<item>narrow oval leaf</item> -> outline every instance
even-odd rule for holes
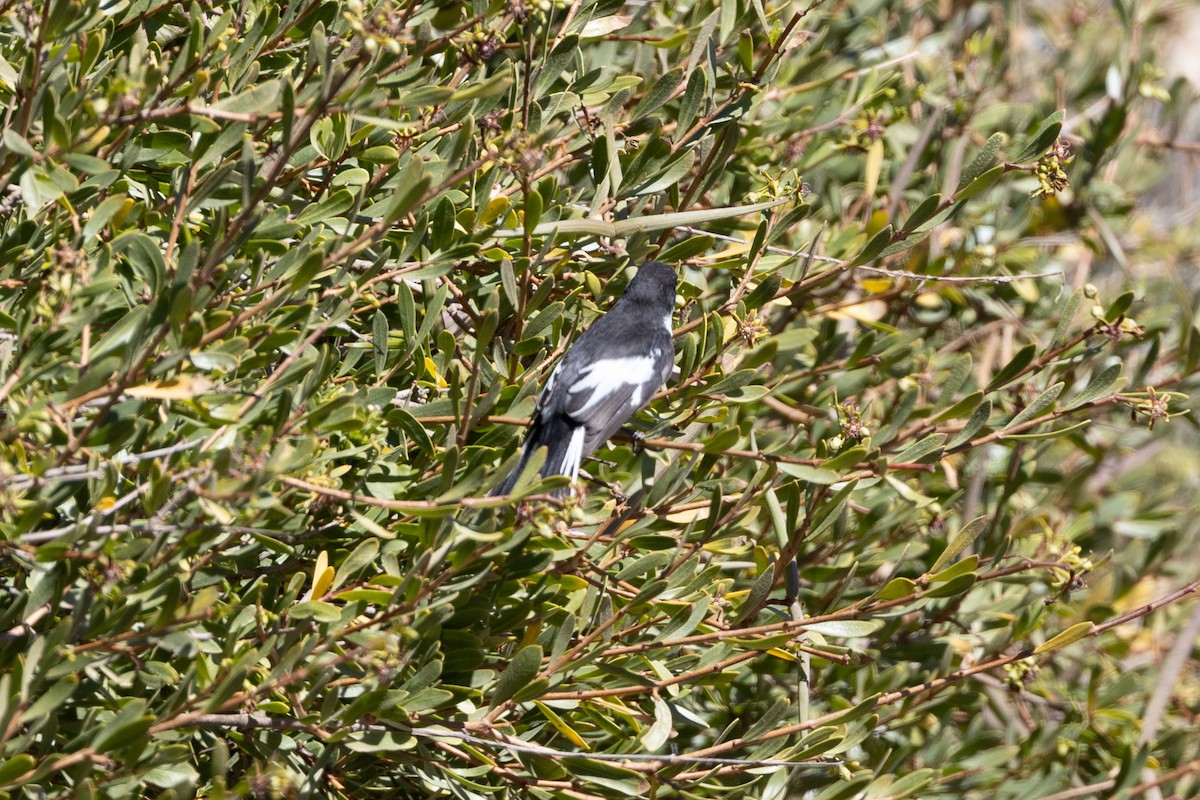
[[[494,708],[511,698],[520,690],[533,681],[539,671],[543,655],[542,647],[537,644],[531,644],[520,649],[513,657],[508,666],[500,676],[490,699],[490,707]]]
[[[804,624],[804,629],[821,634],[823,636],[835,638],[858,638],[868,636],[883,627],[883,622],[879,620],[836,620]]]
[[[1018,378],[1033,361],[1037,351],[1036,344],[1030,343],[1017,352],[1012,358],[993,378],[987,388],[988,393],[1000,388]]]
[[[632,190],[632,196],[641,196],[660,192],[674,185],[691,170],[696,158],[694,151],[689,150],[669,163],[659,175],[651,179],[641,186]]]
[[[17,783],[27,776],[31,775],[37,763],[33,756],[26,754],[19,754],[0,764],[0,786],[7,786]]]
[[[952,450],[968,442],[986,423],[990,417],[992,406],[991,401],[985,399],[975,410],[962,429],[944,445],[947,450]]]
[[[962,527],[949,542],[946,548],[935,562],[928,574],[935,574],[954,561],[987,527],[990,517],[986,514],[972,520]]]
[[[1091,635],[1094,628],[1094,623],[1086,621],[1071,626],[1035,648],[1034,653],[1039,654],[1059,649]]]
[[[1061,393],[1065,383],[1059,382],[1054,384],[1042,392],[1024,409],[1014,417],[1007,427],[1012,428],[1036,417],[1052,405]]]
[[[1074,398],[1069,402],[1070,408],[1077,408],[1091,403],[1109,394],[1114,388],[1120,379],[1122,366],[1120,362],[1115,362],[1093,377],[1086,387]]]
[[[379,540],[373,537],[369,537],[361,542],[351,553],[339,567],[332,581],[331,588],[336,589],[342,585],[352,576],[372,563],[378,554],[380,549]]]

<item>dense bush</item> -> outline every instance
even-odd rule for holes
[[[1189,265],[1196,223],[1170,196],[1149,204],[1193,92],[1162,74],[1152,57],[1175,18],[1125,1],[1059,4],[862,2],[506,2],[29,0],[0,3],[0,99],[6,109],[0,158],[0,463],[4,513],[0,528],[0,795],[7,797],[815,797],[1191,797],[1200,792],[1196,456],[1187,403],[1200,359]],[[586,466],[594,479],[563,501],[549,495],[565,480],[522,481],[511,499],[486,497],[513,464],[538,389],[559,356],[650,256],[679,266],[678,375],[637,421],[643,442],[615,441]]]

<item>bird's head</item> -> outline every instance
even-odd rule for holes
[[[630,282],[625,292],[626,297],[670,310],[674,308],[677,277],[674,269],[665,263],[658,261],[648,261],[639,268],[637,273]]]

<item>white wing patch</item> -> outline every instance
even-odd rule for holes
[[[540,411],[552,396],[557,377],[560,372],[562,361],[555,367],[546,383],[540,392],[535,403],[535,408]]]
[[[572,480],[576,479],[581,466],[583,446],[586,432],[584,426],[577,426],[572,431],[571,436],[559,473],[570,476]]]
[[[582,370],[578,378],[568,391],[572,394],[588,391],[592,393],[583,407],[574,412],[578,416],[582,416],[610,395],[629,386],[633,386],[632,399],[634,407],[640,407],[642,387],[656,378],[655,369],[658,352],[649,356],[629,357],[599,360]]]

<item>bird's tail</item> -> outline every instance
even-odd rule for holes
[[[577,477],[583,457],[583,448],[586,432],[583,426],[575,425],[565,420],[552,420],[548,423],[537,423],[531,430],[525,441],[521,457],[517,465],[504,481],[491,492],[492,496],[509,494],[535,452],[540,448],[547,448],[546,458],[540,470],[540,476],[567,475],[573,480]],[[566,489],[555,492],[556,496],[566,494]]]

